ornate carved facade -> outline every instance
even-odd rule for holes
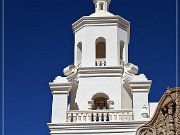
[[[167,91],[162,97],[160,101],[156,111],[150,122],[149,122],[143,126],[138,129],[136,135],[180,135],[180,88],[172,88],[168,90]]]

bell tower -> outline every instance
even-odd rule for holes
[[[80,19],[73,24],[73,29],[75,36],[75,60],[74,65],[84,67],[106,66],[119,66],[125,63],[128,63],[128,49],[130,28],[130,24],[128,21],[121,17],[108,12],[110,2],[112,1],[108,0],[94,0],[95,8],[95,13],[94,13],[89,16],[85,16]]]
[[[56,130],[56,123],[63,123],[68,127],[68,123],[77,123],[86,122],[87,127],[92,128],[87,123],[106,122],[112,121],[117,123],[126,121],[130,122],[137,121],[149,120],[151,110],[150,109],[148,99],[148,95],[151,85],[151,80],[148,80],[144,74],[138,74],[138,67],[128,61],[128,51],[130,35],[130,22],[123,18],[117,15],[115,15],[109,12],[109,6],[112,0],[93,0],[95,7],[95,12],[88,16],[84,16],[71,25],[72,27],[75,39],[74,46],[74,63],[64,69],[64,73],[65,77],[58,76],[53,82],[49,83],[53,96],[52,119],[52,123],[55,123],[54,125],[49,124],[53,135],[54,134],[61,133],[61,130]],[[66,130],[62,125],[62,133],[69,133],[71,131],[77,134],[82,133],[86,134],[90,131],[83,130],[81,131],[79,126],[75,124],[72,126],[77,126],[78,130],[74,130],[70,126],[70,130]],[[130,134],[125,130],[118,131],[119,135],[125,135],[123,134],[133,135],[135,131],[132,129]],[[139,127],[138,123],[134,123],[136,129]],[[97,133],[101,133],[101,131],[94,131],[94,135]],[[132,128],[131,123],[127,129]],[[107,134],[112,131],[107,130]],[[102,123],[96,125],[101,125]]]
[[[78,71],[77,72],[78,87],[75,91],[76,91],[76,96],[73,100],[74,103],[71,103],[71,109],[85,110],[97,108],[103,108],[101,102],[104,104],[104,108],[113,109],[132,109],[132,95],[128,86],[125,89],[123,85],[124,84],[123,79],[124,65],[128,63],[128,50],[130,27],[130,23],[122,17],[115,15],[109,12],[109,7],[111,0],[93,0],[95,7],[95,13],[81,18],[72,25],[75,37],[75,49],[74,64]],[[99,104],[101,106],[96,106]]]

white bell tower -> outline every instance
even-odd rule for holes
[[[85,110],[92,109],[93,103],[94,102],[93,98],[96,94],[97,97],[106,97],[107,102],[110,109],[132,109],[132,96],[129,87],[125,90],[123,87],[123,74],[124,66],[128,61],[128,48],[130,27],[130,23],[126,20],[119,16],[116,16],[108,12],[108,8],[111,0],[94,0],[95,7],[96,9],[94,13],[88,16],[83,17],[77,21],[73,25],[73,29],[75,36],[75,61],[74,65],[78,68],[78,87],[76,91],[76,98],[73,100],[76,102],[77,108],[74,108],[74,106],[71,106],[72,109]]]
[[[151,85],[151,80],[148,80],[144,74],[138,74],[138,67],[135,65],[128,62],[128,48],[130,36],[130,22],[119,16],[109,12],[109,6],[112,0],[93,0],[95,7],[95,13],[88,16],[84,16],[71,25],[72,26],[75,38],[74,51],[74,63],[63,70],[66,77],[58,77],[49,85],[52,91],[53,97],[52,118],[52,122],[49,126],[53,135],[57,133],[69,133],[62,127],[63,132],[54,130],[53,127],[57,127],[57,123],[81,123],[112,122],[128,122],[149,120],[152,110],[148,101],[148,95]],[[133,135],[135,131],[132,129],[130,134],[128,130],[117,131],[117,133],[124,133],[119,135],[125,135],[123,134]],[[79,125],[73,125],[77,126],[78,132],[70,128],[73,133],[82,133],[86,134],[85,130],[79,131]],[[138,128],[139,123],[135,123],[134,128]],[[125,125],[131,130],[131,125]],[[67,103],[68,98],[70,102],[67,106]],[[98,132],[94,131],[94,135]],[[102,133],[99,130],[98,133]],[[54,126],[53,123],[56,123]]]
[[[130,28],[130,23],[122,17],[113,15],[113,14],[108,12],[108,8],[110,3],[110,0],[94,0],[96,10],[97,11],[89,16],[85,16],[80,19],[73,24],[73,29],[75,36],[75,63],[73,63],[77,66],[81,65],[81,67],[85,67],[104,66],[118,66],[122,64],[123,63],[128,63],[128,48]]]

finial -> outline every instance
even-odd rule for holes
[[[111,1],[112,0],[93,0],[93,1],[95,5],[96,10],[95,8],[96,12],[99,11],[109,11],[109,5]]]

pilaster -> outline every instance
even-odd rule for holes
[[[66,122],[67,109],[68,105],[68,97],[71,87],[70,81],[69,83],[65,77],[58,77],[51,83],[49,83],[53,97],[52,110],[52,116],[51,123],[62,123]]]
[[[136,121],[140,121],[149,120],[149,109],[148,96],[152,81],[151,80],[147,80],[147,78],[142,74],[140,75],[138,75],[133,78],[134,79],[129,82],[130,84],[130,88],[131,86],[132,92],[131,90],[133,97],[133,104],[134,120]]]

